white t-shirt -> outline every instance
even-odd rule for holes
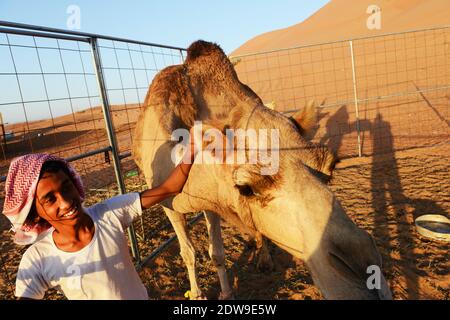
[[[15,296],[42,299],[47,289],[55,288],[62,292],[68,299],[140,299],[148,299],[147,291],[140,279],[132,262],[124,231],[136,217],[142,214],[139,193],[130,193],[117,196],[85,209],[86,213],[92,218],[95,226],[95,232],[90,244],[76,252],[66,252],[57,248],[52,237],[53,228],[40,240],[28,248],[22,258],[17,276]]]

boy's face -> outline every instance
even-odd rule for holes
[[[83,213],[80,196],[77,189],[70,178],[60,169],[58,172],[54,173],[47,172],[43,174],[38,183],[36,191],[36,209],[39,216],[49,222],[52,226],[56,228],[60,225],[75,225],[76,223]]]

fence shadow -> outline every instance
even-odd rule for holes
[[[404,194],[394,150],[393,138],[389,122],[385,121],[380,113],[378,112],[371,128],[371,132],[373,145],[373,163],[371,169],[371,179],[372,207],[374,211],[374,225],[373,234],[378,244],[382,247],[385,254],[389,254],[393,250],[398,251],[400,256],[401,265],[395,265],[388,255],[383,257],[385,273],[393,274],[399,272],[405,276],[406,287],[404,289],[408,299],[419,299],[417,290],[418,284],[418,271],[413,262],[415,260],[413,234],[413,226],[408,222],[406,204],[410,201]]]
[[[349,117],[346,105],[342,105],[333,115],[328,118],[326,125],[326,131],[325,135],[321,138],[320,143],[327,146],[332,151],[338,155],[341,148],[344,135],[341,131],[341,124],[345,123],[347,125]]]

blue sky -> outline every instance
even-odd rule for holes
[[[302,21],[328,2],[327,0],[250,0],[242,1],[232,0],[222,1],[192,0],[188,1],[176,0],[161,0],[157,1],[147,0],[112,1],[98,0],[93,1],[79,0],[62,1],[51,0],[28,1],[22,0],[0,0],[0,19],[4,20],[66,29],[66,21],[69,16],[66,12],[69,5],[76,5],[80,7],[81,13],[81,31],[110,35],[176,46],[186,47],[192,42],[200,38],[219,43],[225,51],[229,53],[251,38],[261,33],[290,26]]]
[[[201,0],[183,1],[179,0],[165,1],[107,1],[103,0],[89,1],[82,0],[62,1],[41,0],[37,1],[11,0],[0,0],[0,20],[67,29],[67,20],[71,17],[67,10],[71,4],[80,7],[80,31],[138,40],[186,48],[195,40],[202,39],[219,43],[227,55],[254,36],[301,22],[329,1],[323,0],[285,0],[211,1]],[[68,43],[45,39],[26,37],[0,34],[0,110],[6,123],[11,123],[44,119],[82,110],[100,104],[90,49],[86,44]],[[148,85],[156,72],[167,65],[181,63],[177,52],[139,53],[101,48],[109,98],[112,104],[137,103],[145,97]],[[132,64],[134,68],[146,68],[146,70],[128,71]],[[19,74],[15,74],[14,63]]]

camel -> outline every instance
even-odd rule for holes
[[[222,132],[229,128],[240,129],[276,129],[279,134],[279,143],[275,150],[279,156],[278,170],[271,174],[261,174],[262,163],[223,163],[199,162],[197,156],[187,181],[181,193],[164,201],[162,205],[176,232],[180,245],[180,253],[186,265],[190,283],[192,300],[204,298],[197,279],[195,251],[186,228],[185,214],[204,211],[209,238],[209,254],[217,271],[221,288],[220,298],[231,298],[233,293],[228,281],[225,266],[225,255],[220,227],[221,218],[243,232],[257,238],[263,236],[292,255],[303,260],[310,272],[313,280],[326,299],[391,299],[391,293],[384,276],[380,273],[378,287],[369,288],[367,280],[370,275],[366,272],[372,266],[381,267],[381,257],[371,236],[352,222],[324,180],[332,174],[334,158],[327,148],[310,143],[302,135],[311,125],[311,118],[303,114],[303,119],[289,118],[276,111],[265,107],[260,98],[247,86],[240,82],[232,64],[218,45],[200,40],[188,47],[187,57],[183,64],[170,66],[159,72],[152,81],[136,126],[133,142],[133,156],[149,187],[159,185],[176,165],[171,160],[171,153],[179,141],[171,140],[172,131],[181,128],[190,129],[196,120],[209,124]]]

